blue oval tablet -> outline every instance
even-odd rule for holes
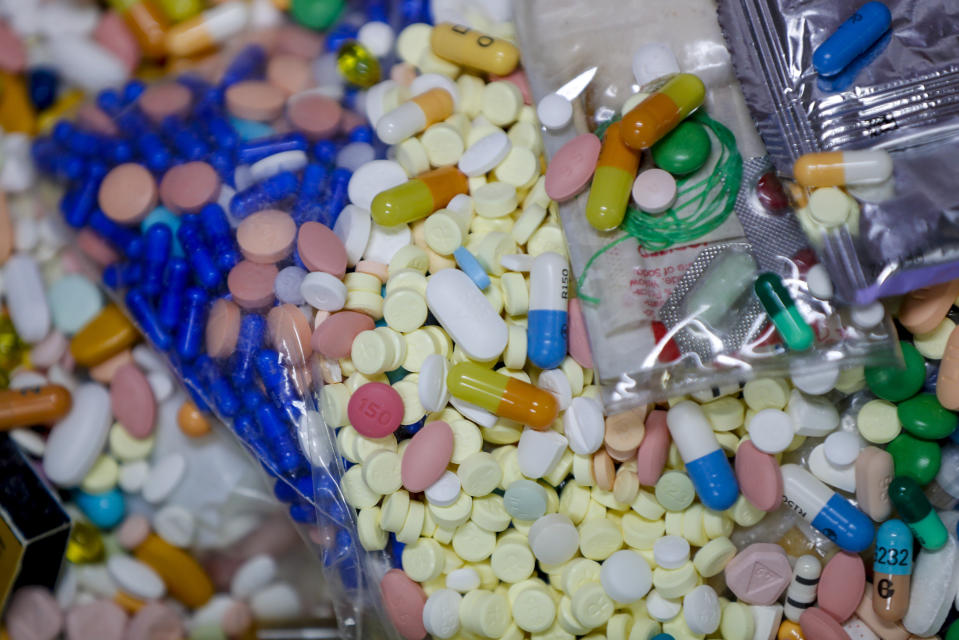
[[[851,17],[847,20],[824,42],[814,52],[812,62],[816,70],[820,75],[829,77],[840,73],[857,57],[877,42],[890,27],[892,19],[890,10],[881,2],[873,1],[864,5]]]

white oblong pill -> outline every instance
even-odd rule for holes
[[[107,569],[110,575],[123,590],[136,597],[145,600],[155,600],[161,598],[165,593],[166,589],[164,583],[158,574],[149,566],[124,554],[112,554],[107,561]]]
[[[449,365],[447,359],[439,354],[431,354],[424,359],[420,369],[418,383],[418,394],[421,403],[426,411],[436,412],[441,411],[449,401],[450,396],[446,382]]]
[[[29,344],[40,342],[50,332],[51,316],[46,294],[42,294],[46,289],[36,260],[28,254],[19,253],[9,258],[3,268],[3,280],[7,305],[11,320],[21,339]]]
[[[500,356],[508,342],[508,331],[506,323],[494,309],[486,297],[467,275],[458,269],[451,268],[432,275],[427,284],[426,299],[430,310],[445,330],[470,358],[479,361],[489,361]]]
[[[270,555],[260,554],[250,558],[236,571],[230,585],[230,594],[239,599],[246,599],[272,582],[276,576],[277,568],[275,560]]]
[[[145,481],[142,491],[143,498],[148,502],[154,504],[164,501],[175,489],[184,475],[186,467],[186,461],[181,454],[175,453],[158,460],[151,469]]]
[[[331,274],[324,272],[319,271],[307,273],[300,284],[300,293],[305,301],[311,306],[319,310],[332,312],[342,309],[346,302],[347,294],[347,288],[343,281]]]
[[[563,416],[564,432],[569,442],[570,449],[576,454],[587,455],[594,453],[603,445],[605,433],[605,422],[601,405],[596,399],[585,397],[578,397],[573,399],[569,407]]]
[[[458,165],[459,170],[470,178],[484,175],[496,167],[507,155],[513,146],[506,133],[500,130],[485,136],[468,147],[459,160]]]
[[[192,544],[196,529],[196,521],[191,512],[179,505],[170,504],[163,507],[154,514],[153,521],[153,528],[158,535],[173,546],[184,548],[188,547]]]
[[[518,443],[517,457],[520,470],[525,477],[535,479],[546,476],[560,460],[568,445],[568,439],[555,431],[539,431],[529,428],[525,428]]]
[[[60,486],[71,487],[79,484],[93,465],[103,448],[107,438],[112,419],[109,394],[100,384],[88,383],[80,386],[73,392],[72,399],[73,405],[69,413],[54,426],[47,441],[43,462],[44,470],[49,480]]]
[[[353,266],[361,259],[370,239],[372,220],[369,210],[350,204],[341,211],[333,228],[334,233],[343,243],[347,254],[349,266]]]

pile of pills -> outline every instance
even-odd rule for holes
[[[325,560],[349,586],[357,584],[354,552],[388,551],[396,566],[378,580],[385,610],[403,638],[446,638],[813,639],[930,637],[942,627],[959,590],[957,518],[934,510],[956,505],[955,445],[939,446],[956,428],[948,314],[959,290],[913,296],[900,311],[904,326],[927,331],[902,344],[907,368],[852,368],[730,385],[607,418],[602,409],[555,204],[597,178],[625,171],[622,149],[608,149],[594,136],[577,138],[545,168],[539,125],[567,126],[566,104],[553,98],[533,108],[509,23],[476,19],[473,26],[411,24],[395,35],[387,26],[346,25],[342,42],[265,36],[240,48],[229,61],[149,86],[134,82],[102,93],[71,122],[60,122],[32,148],[40,169],[72,181],[61,206],[65,218],[145,334],[188,383],[198,407],[213,407],[280,481],[276,491],[296,519],[316,527]],[[695,77],[682,73],[630,112],[641,115],[664,103],[683,117],[701,102]],[[677,129],[655,161],[677,172],[691,170],[704,156],[700,131]],[[646,149],[666,134],[633,124],[634,147]],[[924,357],[943,360],[937,399]],[[69,459],[70,481],[81,481],[93,468]],[[93,334],[104,313],[123,318],[108,306],[72,339]],[[36,313],[37,304],[9,300],[12,313]],[[380,65],[394,50],[399,59],[382,82]],[[23,322],[24,340],[44,339],[30,322]],[[316,510],[304,498],[314,473]],[[32,271],[28,265],[12,268],[19,283]],[[72,429],[69,416],[52,430]]]

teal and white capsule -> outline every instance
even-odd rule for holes
[[[758,275],[754,285],[755,292],[771,321],[786,345],[792,351],[804,351],[810,348],[815,340],[815,333],[799,312],[789,292],[778,275],[769,271]]]
[[[527,337],[527,352],[530,362],[543,369],[551,369],[560,366],[567,353],[568,331],[568,309],[569,267],[567,260],[556,252],[546,252],[536,257],[533,261],[530,274],[530,294]]]

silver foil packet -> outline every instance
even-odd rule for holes
[[[839,298],[859,304],[959,277],[959,165],[959,3],[949,0],[882,0],[892,13],[891,30],[837,79],[820,78],[812,64],[813,52],[864,4],[864,0],[719,0],[719,17],[746,100],[775,167],[781,175],[790,176],[796,158],[808,152],[859,149],[882,149],[891,153],[894,161],[894,195],[876,197],[852,191],[862,204],[858,231],[842,227],[822,237],[818,254],[831,273]]]

